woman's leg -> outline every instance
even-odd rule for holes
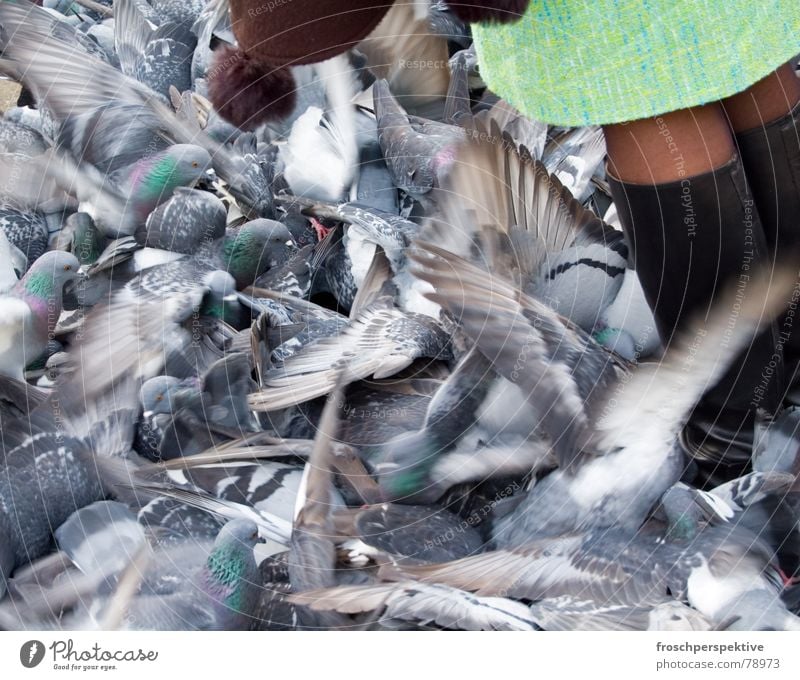
[[[757,212],[750,197],[726,114],[719,103],[605,128],[609,159],[608,170],[610,186],[634,259],[634,264],[665,344],[669,346],[676,329],[680,329],[690,315],[704,315],[723,286],[738,286],[746,296],[748,280],[767,259],[766,243]],[[704,459],[707,477],[718,465],[730,467],[721,476],[737,475],[749,459],[755,407],[776,408],[779,384],[773,379],[763,386],[762,373],[774,354],[776,338],[771,331],[753,338],[747,351],[719,384],[708,391],[685,433],[686,450],[696,458]]]
[[[797,222],[800,209],[800,127],[798,123],[797,105],[800,100],[800,82],[790,64],[786,64],[745,91],[723,101],[724,109],[734,130],[742,158],[770,245],[775,249],[796,248],[800,243],[800,229]]]
[[[743,92],[721,102],[734,131],[746,173],[765,232],[771,256],[783,261],[795,258],[800,250],[800,105],[800,83],[791,64],[787,63]],[[778,320],[779,337],[787,366],[788,384],[795,382],[793,377],[800,362],[800,328],[796,328],[796,308],[790,308],[789,312]]]
[[[604,127],[609,160],[608,170],[620,181],[638,184],[660,184],[698,175],[722,166],[730,160],[735,150],[734,141],[723,109],[717,103],[668,113],[658,117],[638,120]]]
[[[800,99],[800,79],[796,76],[793,63],[786,63],[773,72],[744,91],[721,101],[734,132],[739,133],[761,127],[783,117],[794,108]]]

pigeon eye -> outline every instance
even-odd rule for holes
[[[195,168],[199,167],[199,163],[195,161],[196,162],[192,162],[192,167]]]
[[[64,265],[63,267],[64,271],[70,271],[72,269],[71,265]]]
[[[158,395],[155,400],[159,402],[163,400],[163,395]]]

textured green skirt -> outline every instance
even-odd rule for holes
[[[482,75],[491,89],[527,115],[546,123],[570,126],[621,122],[715,101],[746,89],[800,52],[800,1],[796,0],[594,0],[531,0],[527,14],[513,25],[472,26]]]

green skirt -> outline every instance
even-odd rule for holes
[[[473,25],[473,32],[482,76],[492,90],[525,114],[548,124],[571,126],[614,123],[632,120],[715,101],[746,89],[800,52],[800,1],[780,0],[532,0],[526,15],[512,25]]]

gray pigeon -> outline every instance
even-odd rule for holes
[[[74,610],[59,623],[57,627],[75,628],[89,626],[130,630],[245,630],[250,627],[252,613],[257,604],[260,590],[260,580],[253,550],[259,539],[256,524],[245,520],[234,520],[223,526],[212,541],[187,538],[180,542],[152,547],[148,545],[142,528],[124,506],[106,504],[90,506],[72,517],[59,533],[59,544],[82,571],[102,584],[88,598],[76,593],[72,603]],[[121,598],[114,590],[121,588],[126,580],[133,580],[133,593]],[[71,578],[65,586],[54,588],[55,593],[81,581]],[[54,596],[45,590],[42,594],[45,603]]]
[[[36,130],[3,117],[0,121],[0,153],[16,153],[32,157],[43,153],[49,146],[41,134]]]
[[[458,146],[465,138],[464,129],[446,124],[415,125],[390,92],[388,82],[379,79],[373,86],[375,112],[378,125],[378,138],[383,155],[396,186],[418,199],[424,196],[437,186],[454,161]]]
[[[435,287],[430,297],[453,315],[500,375],[521,387],[528,402],[537,412],[542,430],[550,438],[562,468],[539,481],[510,515],[497,520],[493,536],[499,546],[521,545],[539,536],[556,536],[579,528],[612,526],[635,531],[663,492],[680,477],[684,463],[676,440],[686,418],[707,387],[716,380],[752,332],[772,310],[779,284],[768,287],[762,282],[748,300],[731,343],[723,344],[732,297],[719,302],[714,315],[691,335],[686,328],[683,343],[658,364],[643,365],[630,374],[612,372],[613,360],[586,335],[557,316],[548,306],[520,292],[517,287],[435,246],[419,244],[429,254],[412,256],[422,266],[416,272]],[[684,370],[687,361],[693,362],[691,375]]]
[[[115,3],[114,37],[116,50],[123,73],[136,79],[167,100],[171,86],[180,91],[191,89],[192,82],[191,73],[192,56],[197,43],[196,37],[185,23],[176,23],[170,20],[153,27],[141,10],[142,3],[135,0],[121,0]]]
[[[151,162],[168,143],[198,145],[210,156],[217,174],[227,182],[229,191],[257,216],[268,214],[271,209],[271,194],[256,151],[251,148],[225,147],[201,132],[187,128],[150,90],[74,44],[49,36],[47,28],[31,18],[26,7],[4,3],[0,8],[0,22],[15,24],[13,35],[3,46],[4,55],[24,77],[26,84],[59,122],[61,147],[80,159],[87,158],[86,150],[97,157],[91,162],[104,172],[101,162],[117,157],[124,147],[127,161]],[[75,182],[74,172],[68,172],[65,181],[69,187]],[[95,140],[98,117],[103,117],[99,139]],[[159,189],[162,200],[169,198],[170,193]],[[92,82],[93,88],[85,88],[85,82]]]
[[[0,373],[21,380],[28,365],[43,355],[52,336],[61,311],[64,286],[77,278],[80,264],[72,254],[51,250],[40,257],[12,289],[0,297],[0,363]]]
[[[134,234],[137,240],[142,246],[166,250],[177,253],[188,254],[196,253],[206,243],[223,237],[226,229],[227,212],[223,203],[211,193],[183,187],[178,187],[170,198],[150,213],[145,224]]]
[[[608,612],[605,624],[614,616],[621,622],[622,630],[631,625],[625,621],[626,608],[651,608],[672,600],[685,600],[716,625],[728,624],[733,617],[741,617],[757,627],[774,626],[782,630],[800,630],[800,619],[787,611],[779,596],[782,585],[772,562],[771,552],[752,534],[740,527],[707,527],[691,541],[665,542],[662,536],[642,534],[636,536],[614,529],[542,539],[514,549],[487,553],[441,565],[389,567],[383,569],[384,575],[396,579],[414,578],[429,583],[440,583],[471,591],[482,596],[496,595],[533,601],[561,598],[563,618],[585,614],[587,601],[593,602],[599,616],[603,607],[620,607],[622,611]],[[754,603],[766,605],[766,609],[754,610]]]
[[[26,256],[27,262],[25,269],[42,255],[47,248],[49,236],[48,223],[44,215],[36,212],[22,211],[9,207],[1,207],[0,212],[0,228],[4,233],[10,243]]]
[[[337,372],[344,370],[351,381],[372,376],[378,379],[393,375],[421,357],[446,358],[450,356],[447,334],[432,318],[419,314],[406,313],[394,307],[390,299],[383,298],[364,309],[346,328],[337,334],[322,338],[307,345],[265,376],[263,389],[251,396],[250,403],[255,410],[272,411],[328,394],[335,384]]]
[[[383,583],[360,586],[340,586],[291,595],[288,601],[301,605],[305,605],[316,611],[335,611],[345,614],[369,614],[371,619],[385,627],[392,628],[392,621],[413,622],[422,626],[429,624],[451,630],[507,630],[528,631],[537,630],[536,623],[527,606],[522,603],[503,597],[483,597],[441,584],[407,582]]]

